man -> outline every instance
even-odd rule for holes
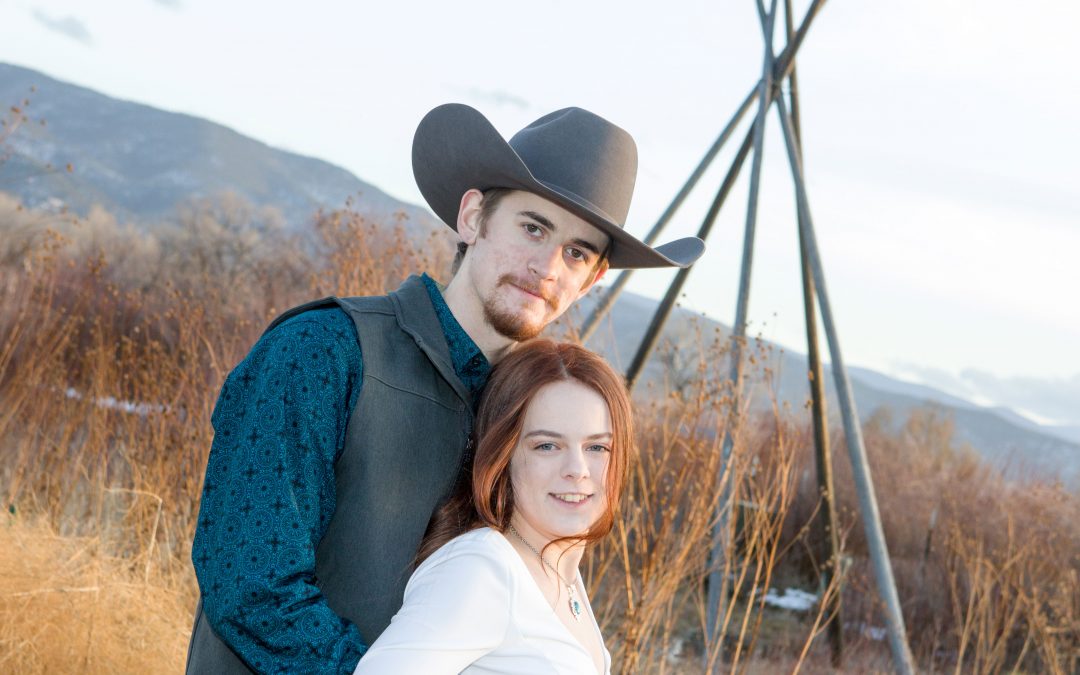
[[[452,489],[464,462],[475,402],[491,367],[518,342],[533,337],[588,291],[608,267],[688,266],[704,251],[702,241],[689,237],[652,249],[623,231],[636,174],[636,147],[628,133],[586,110],[569,108],[542,117],[506,142],[480,112],[454,103],[433,109],[420,123],[413,143],[413,174],[433,211],[459,234],[466,249],[455,276],[444,291],[429,276],[412,277],[388,297],[327,299],[291,310],[275,320],[224,385],[213,414],[214,433],[192,556],[202,594],[187,658],[189,673],[298,672],[350,672],[399,608],[414,557],[432,513]]]

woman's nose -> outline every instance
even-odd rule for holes
[[[564,456],[564,476],[578,480],[585,478],[589,476],[589,471],[584,449],[570,449]]]

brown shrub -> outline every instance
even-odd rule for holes
[[[916,409],[896,433],[887,411],[878,411],[863,427],[884,530],[911,645],[920,662],[940,668],[982,672],[1032,668],[1044,672],[1074,672],[1080,643],[1080,497],[1058,485],[1006,480],[1000,471],[983,462],[972,448],[954,445],[952,420],[938,408]],[[876,587],[866,556],[866,545],[842,435],[832,438],[838,510],[849,563],[843,599],[845,622],[856,636],[884,623]],[[801,527],[819,505],[813,490],[803,488],[788,516],[787,536],[806,539]],[[809,541],[794,545],[791,564],[810,576],[818,561],[813,557]],[[812,437],[805,430],[796,470],[813,483]]]
[[[272,316],[292,305],[324,294],[382,294],[412,270],[448,271],[452,248],[441,233],[420,244],[410,240],[401,222],[385,228],[348,209],[318,215],[312,237],[300,237],[275,225],[274,217],[233,201],[190,203],[174,223],[151,231],[127,227],[100,210],[87,218],[28,211],[0,197],[0,283],[6,298],[0,309],[0,494],[15,517],[4,525],[0,566],[0,669],[105,672],[180,669],[196,595],[189,550],[211,435],[210,414],[220,385]],[[819,644],[823,616],[800,618],[765,608],[765,591],[781,582],[813,585],[820,561],[807,526],[818,507],[809,434],[801,421],[777,409],[761,419],[737,409],[722,371],[726,345],[699,339],[700,357],[681,344],[669,392],[639,400],[640,460],[633,469],[624,510],[613,534],[587,558],[587,578],[618,672],[700,672],[705,658],[743,672],[826,668]],[[927,667],[985,671],[1015,666],[1052,672],[1074,671],[1080,639],[1080,499],[1052,485],[1007,483],[968,449],[953,447],[948,420],[928,410],[914,415],[897,435],[880,416],[865,426],[867,446],[909,632],[918,657]],[[834,438],[837,494],[848,569],[844,581],[844,619],[851,635],[881,623],[841,438]],[[728,586],[716,636],[704,635],[709,553],[718,505],[732,515],[737,536],[717,564]],[[877,671],[882,649],[873,641],[855,638],[850,653],[853,672]],[[738,429],[730,461],[721,471],[718,451],[726,428]],[[747,361],[770,377],[759,343]]]

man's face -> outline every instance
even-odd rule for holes
[[[514,191],[504,196],[485,222],[482,229],[471,241],[465,268],[472,289],[482,306],[485,321],[503,336],[516,341],[532,338],[586,292],[596,280],[595,271],[601,255],[608,245],[608,235],[561,207],[535,194],[523,191]]]

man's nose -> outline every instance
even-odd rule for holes
[[[535,251],[529,262],[529,268],[531,272],[541,279],[547,279],[554,278],[557,273],[558,267],[561,263],[561,246],[545,246],[539,250]]]

